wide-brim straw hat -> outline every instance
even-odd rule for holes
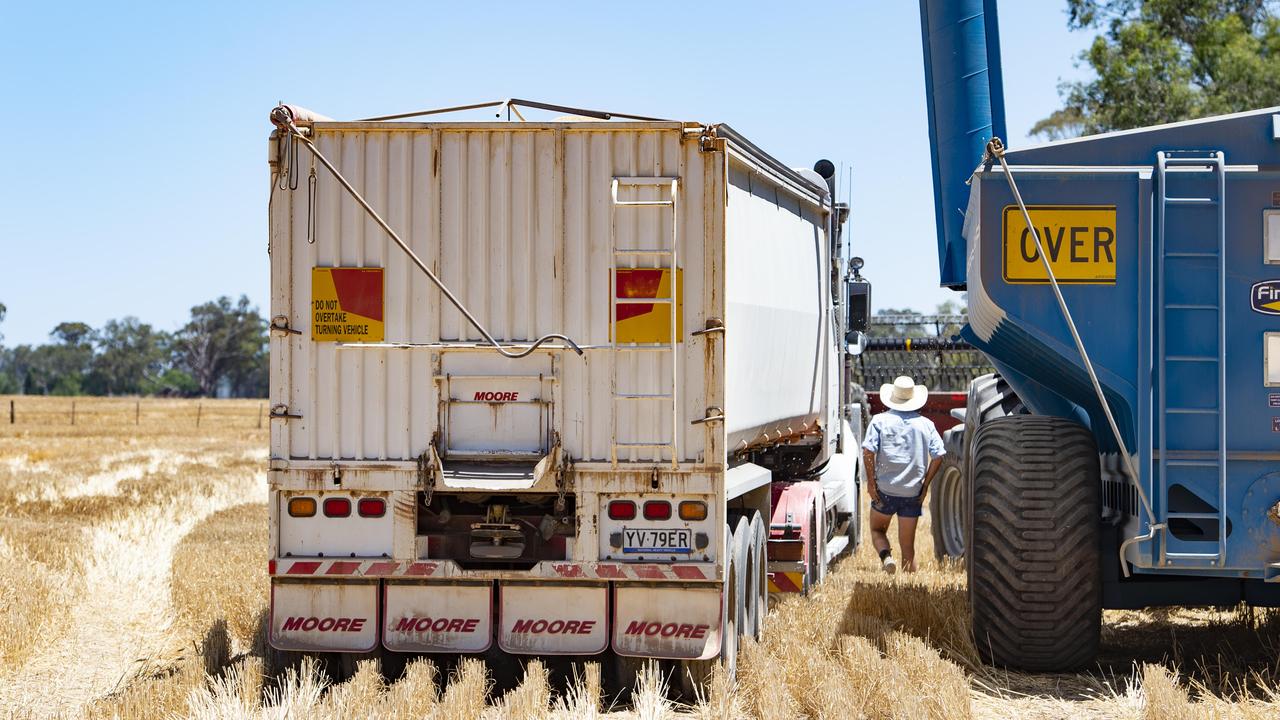
[[[910,376],[898,376],[892,384],[883,384],[880,390],[880,399],[887,408],[903,411],[912,411],[920,409],[928,400],[928,388],[923,385],[917,385]]]

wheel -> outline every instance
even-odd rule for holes
[[[733,638],[728,646],[722,647],[721,662],[730,681],[736,677],[737,656],[740,637],[744,634],[749,611],[748,588],[752,584],[748,581],[750,545],[752,541],[750,521],[744,517],[739,519],[732,536],[731,549],[733,557],[732,576],[729,584],[730,592],[726,593],[729,613],[723,635],[726,639]]]
[[[827,567],[825,548],[825,529],[823,525],[824,515],[819,513],[816,507],[811,511],[809,523],[808,550],[802,593],[806,595],[817,585],[825,579]],[[819,496],[817,503],[823,502]]]
[[[709,660],[682,660],[679,670],[681,691],[684,698],[689,699],[697,697],[697,693],[705,689],[710,680],[712,670],[717,662],[722,666],[728,679],[735,681],[741,621],[746,612],[746,578],[747,540],[750,529],[750,522],[742,517],[737,524],[737,531],[733,531],[731,525],[726,525],[726,546],[725,589],[722,593],[721,650],[718,658]]]
[[[991,664],[1033,672],[1055,672],[1075,669],[1093,660],[1098,648],[1101,624],[1100,533],[1101,489],[1098,455],[1093,436],[1080,425],[1058,418],[1017,414],[982,424],[972,442],[970,500],[972,511],[968,544],[968,582],[974,638],[981,656]]]
[[[750,637],[758,641],[762,640],[765,620],[768,610],[768,574],[766,545],[767,541],[767,532],[761,515],[757,513],[752,516],[750,526],[750,551],[749,566],[751,570],[748,575],[747,592],[749,600],[749,618],[742,633],[744,637]]]
[[[931,488],[929,502],[930,523],[936,559],[963,558],[968,530],[967,487],[969,443],[983,424],[999,418],[1027,413],[1024,404],[1000,374],[987,374],[977,378],[970,384],[964,424],[950,429],[943,434],[947,453]]]
[[[963,439],[963,427],[956,427],[945,432],[944,437],[947,452],[929,490],[929,504],[930,524],[936,558],[940,560],[947,558],[959,559],[963,557],[966,531],[966,514],[965,488],[961,450]]]

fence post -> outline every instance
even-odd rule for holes
[[[72,400],[71,407],[71,425],[73,426],[75,425],[76,407],[76,402]]]
[[[263,403],[259,403],[257,418],[257,428],[260,429],[262,428]]]
[[[198,403],[197,410],[196,427],[198,428],[200,426],[202,410],[202,403]]]
[[[9,414],[10,424],[15,424],[15,401],[11,399],[9,405]]]
[[[140,400],[135,400],[135,426],[140,425]]]

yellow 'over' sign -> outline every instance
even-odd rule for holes
[[[1115,284],[1118,242],[1115,206],[1031,205],[1028,211],[1049,259],[1055,278],[1062,284]],[[1048,277],[1034,239],[1018,206],[1013,205],[1003,208],[1003,275],[1005,282],[1013,284],[1048,283]]]

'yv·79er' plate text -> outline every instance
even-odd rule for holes
[[[692,544],[692,531],[686,528],[672,528],[668,529],[623,529],[623,553],[690,553]]]

